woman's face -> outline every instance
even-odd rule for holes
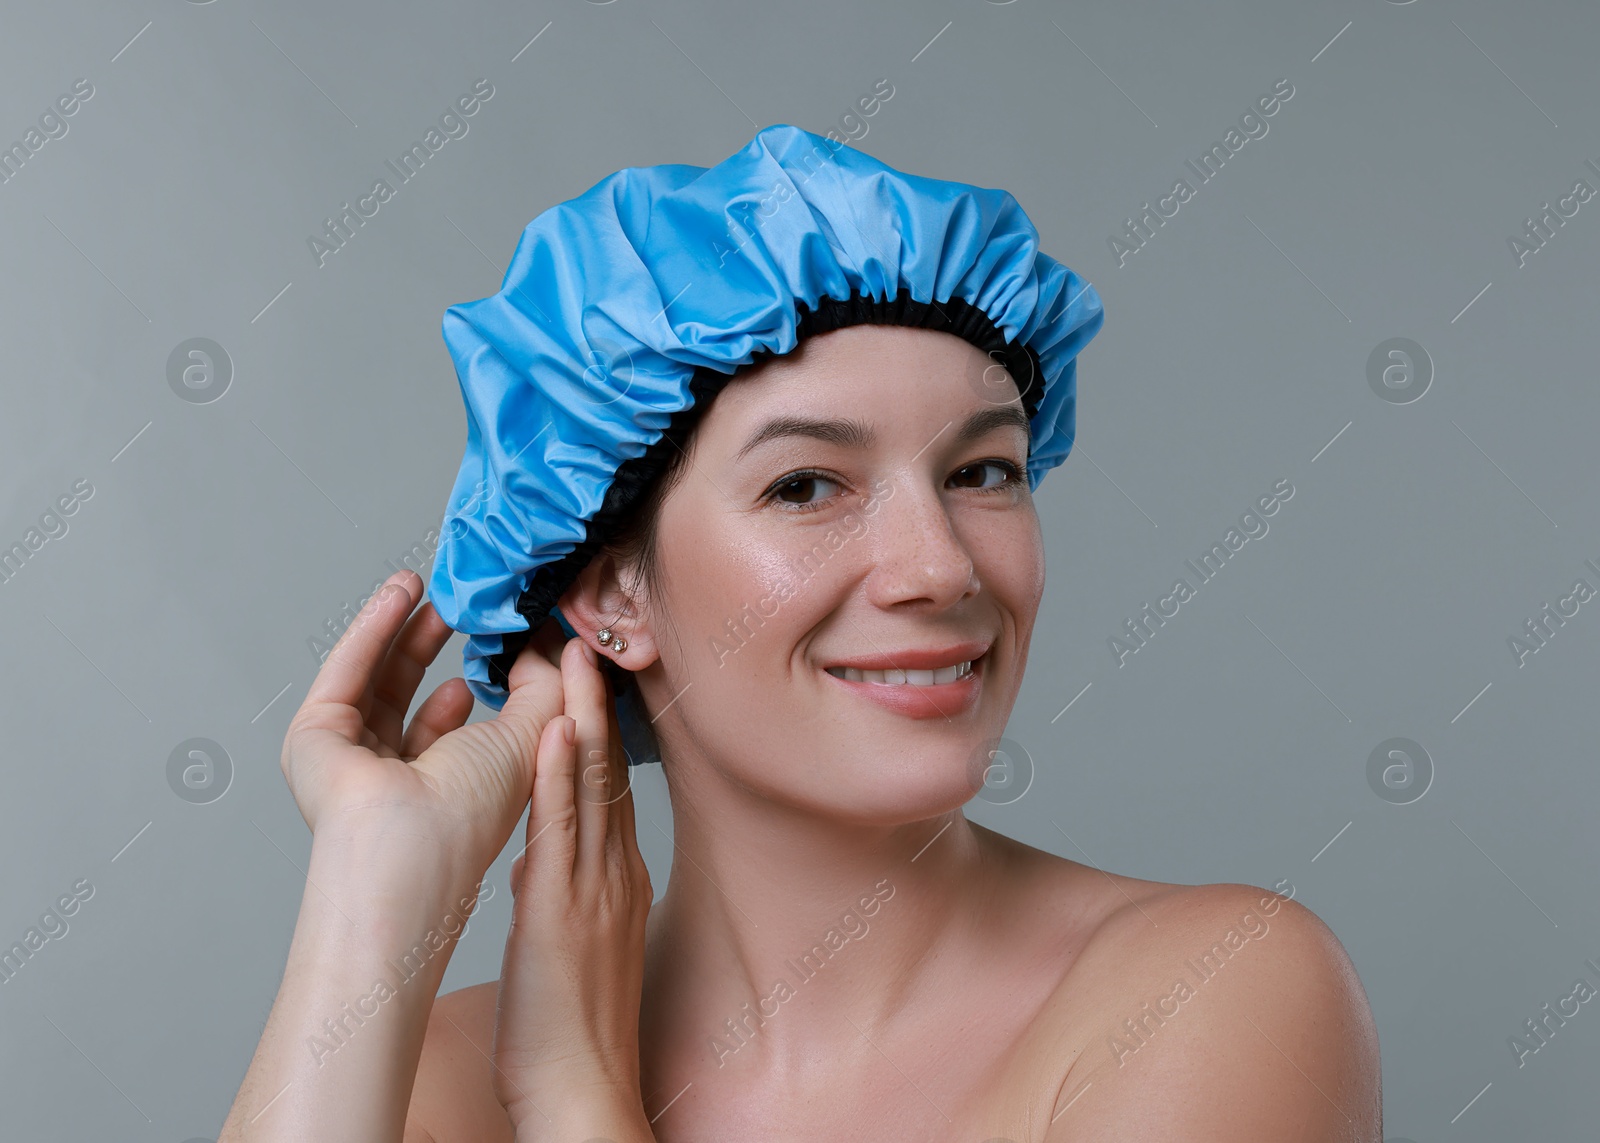
[[[673,769],[707,767],[761,796],[840,818],[886,823],[916,820],[960,806],[976,792],[1017,696],[1045,575],[1041,532],[1026,476],[1028,430],[1014,387],[983,352],[954,335],[905,327],[862,325],[810,337],[794,352],[742,373],[718,395],[692,437],[688,467],[663,504],[657,532],[658,590],[641,613],[656,658],[639,678]],[[839,676],[847,665],[868,672],[857,681]]]

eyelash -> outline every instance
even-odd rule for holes
[[[791,484],[810,479],[820,479],[839,484],[845,484],[839,477],[822,470],[804,469],[787,474],[771,486],[763,498],[763,503],[779,504],[780,510],[801,513],[815,511],[828,505],[826,500],[805,504],[795,504],[776,500],[777,493]],[[1023,482],[1024,477],[1023,470],[1014,463],[1003,458],[991,457],[964,464],[957,472],[980,466],[994,466],[1006,472],[1007,479],[1000,484],[983,488],[973,488],[964,490],[981,494],[997,493],[1010,490]]]

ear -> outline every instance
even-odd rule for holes
[[[613,556],[601,550],[596,554],[558,601],[559,609],[581,639],[603,657],[608,657],[619,666],[630,671],[642,670],[658,660],[657,646],[649,621],[649,603],[643,583],[632,591],[631,574],[627,586],[622,582],[622,570]],[[609,646],[601,646],[596,639],[597,632],[608,627],[626,642],[626,649],[619,655]]]

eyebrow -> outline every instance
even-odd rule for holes
[[[854,419],[817,419],[794,416],[780,416],[770,420],[754,433],[734,457],[736,462],[764,443],[789,437],[804,437],[842,446],[863,449],[872,447],[876,439],[876,432],[865,423]],[[1031,437],[1031,428],[1027,416],[1016,403],[986,407],[974,413],[964,421],[953,437],[953,444],[960,445],[982,437],[999,428],[1015,426]]]

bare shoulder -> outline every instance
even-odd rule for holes
[[[491,1068],[498,981],[490,981],[437,996],[430,1016],[408,1112],[404,1143],[513,1143],[513,1132],[508,1118],[493,1089]]]
[[[1101,1137],[1202,1140],[1248,1138],[1375,1143],[1381,1141],[1381,1080],[1376,1030],[1363,988],[1343,944],[1314,912],[1280,893],[1243,884],[1176,885],[1105,875],[1117,896],[1087,938],[1061,983],[1077,1052],[1055,1103],[1048,1143]]]

